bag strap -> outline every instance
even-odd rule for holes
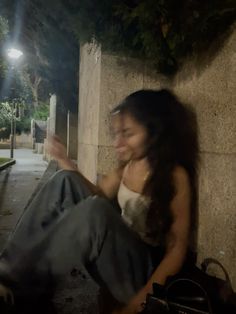
[[[206,258],[201,264],[201,268],[203,272],[207,273],[207,269],[210,264],[215,264],[219,266],[222,270],[225,276],[225,279],[230,288],[233,290],[231,281],[228,273],[222,264],[217,260],[213,258]]]
[[[191,279],[187,278],[178,278],[180,279],[176,279],[168,284],[166,288],[166,297],[168,302],[168,293],[171,288],[175,285],[179,283],[186,282],[187,282],[197,287],[202,291],[204,295],[208,305],[208,309],[210,314],[214,314],[213,313],[210,301],[207,293],[205,289],[197,282]]]

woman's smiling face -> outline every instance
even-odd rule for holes
[[[122,161],[128,161],[131,159],[138,159],[143,158],[146,154],[147,141],[148,137],[146,128],[139,122],[128,113],[122,114],[117,113],[112,118],[112,127],[114,138],[113,144],[117,154],[118,158]]]

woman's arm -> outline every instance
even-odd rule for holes
[[[174,182],[176,189],[176,194],[170,205],[173,214],[174,220],[167,239],[167,248],[166,253],[163,259],[151,276],[147,283],[130,302],[127,307],[122,310],[119,314],[138,313],[140,306],[146,299],[147,293],[152,293],[152,284],[155,282],[161,284],[165,284],[167,278],[179,272],[184,262],[186,256],[188,245],[190,225],[190,208],[191,196],[190,185],[188,175],[184,168],[178,166],[174,173]]]
[[[166,253],[162,261],[157,268],[150,279],[161,284],[164,284],[168,276],[172,276],[179,272],[183,264],[186,257],[187,250],[189,242],[190,220],[190,213],[191,193],[189,180],[188,175],[184,168],[178,167],[174,173],[174,181],[176,189],[176,194],[174,198],[171,203],[170,207],[173,214],[174,220],[167,238],[167,248]]]
[[[118,191],[121,178],[121,171],[118,169],[113,170],[110,174],[102,177],[99,181],[97,185],[94,184],[85,177],[79,170],[74,162],[67,156],[67,152],[65,147],[58,136],[51,136],[48,142],[47,149],[48,153],[57,161],[60,168],[66,170],[77,171],[81,176],[85,183],[91,191],[92,193],[111,199],[115,197]]]
[[[57,161],[60,168],[66,170],[72,170],[76,171],[77,170],[77,166],[76,165],[72,160],[68,158],[66,148],[57,135],[52,135],[54,136],[49,136],[48,141],[46,146],[46,150],[49,155],[55,160]]]

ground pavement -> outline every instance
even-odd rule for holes
[[[4,244],[8,236],[13,229],[27,204],[40,186],[45,183],[48,177],[54,170],[51,165],[47,168],[48,164],[42,159],[42,155],[35,154],[29,149],[16,149],[14,152],[14,159],[16,160],[16,164],[0,172],[0,251],[4,246]],[[98,313],[97,300],[97,295],[98,289],[97,287],[88,276],[88,273],[84,278],[84,270],[75,272],[73,272],[73,276],[69,274],[65,281],[56,293],[54,302],[55,302],[58,314],[93,314]],[[10,151],[5,149],[0,149],[0,157],[10,157]]]
[[[14,159],[16,160],[16,164],[0,172],[0,247],[1,249],[9,233],[17,222],[23,211],[33,192],[36,188],[47,167],[47,162],[43,161],[42,156],[43,155],[35,154],[29,149],[14,149]],[[0,157],[10,157],[10,151],[7,149],[0,149]]]

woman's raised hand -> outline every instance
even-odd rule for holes
[[[51,155],[52,158],[58,161],[68,159],[67,154],[66,148],[57,135],[52,135],[54,136],[49,136],[48,143],[46,148],[47,152]]]
[[[67,170],[76,170],[77,168],[75,164],[71,161],[67,155],[67,151],[66,148],[57,135],[52,135],[54,136],[49,136],[48,142],[46,148],[46,150],[51,157],[57,161],[60,167],[61,168]]]

